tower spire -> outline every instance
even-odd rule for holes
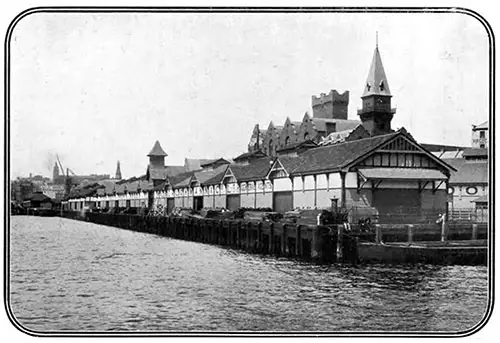
[[[376,31],[376,47],[378,50],[378,31]]]
[[[382,62],[381,56],[378,47],[378,37],[377,40],[377,45],[374,52],[370,68],[362,97],[365,97],[373,94],[391,96],[388,82]]]
[[[383,66],[382,61],[378,47],[378,30],[376,33],[376,45],[363,93],[361,97],[362,101],[362,109],[357,112],[365,128],[372,136],[391,132],[391,121],[396,110],[391,107],[391,94],[387,78]]]
[[[115,179],[120,180],[122,179],[120,164],[120,161],[117,161],[117,167],[115,177]]]

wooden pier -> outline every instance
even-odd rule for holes
[[[359,262],[409,263],[486,264],[486,227],[477,228],[477,224],[468,230],[464,228],[449,230],[448,234],[464,240],[459,246],[451,244],[443,244],[438,248],[433,244],[417,243],[427,238],[441,235],[439,230],[422,228],[411,225],[399,229],[378,225],[375,232],[362,234],[349,231],[342,225],[323,226],[319,225],[302,225],[264,221],[251,221],[232,219],[217,219],[186,217],[140,216],[142,215],[97,213],[65,212],[60,215],[66,218],[87,221],[98,224],[173,238],[240,249],[248,252],[295,258],[321,263],[330,263],[341,262],[355,264]],[[482,243],[478,246],[478,235]]]

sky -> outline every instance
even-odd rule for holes
[[[372,58],[377,30],[380,52],[392,94],[392,106],[398,108],[391,125],[395,129],[404,127],[421,143],[471,145],[471,126],[489,120],[488,46],[486,30],[478,20],[462,13],[390,14],[360,13],[295,13],[267,14],[249,13],[215,14],[183,13],[117,14],[35,13],[23,18],[14,29],[11,42],[11,85],[10,89],[11,177],[26,176],[30,173],[51,176],[56,153],[63,165],[78,174],[115,174],[117,159],[121,162],[122,175],[126,178],[144,175],[148,161],[147,155],[157,139],[167,153],[166,165],[183,165],[185,158],[231,158],[245,152],[255,123],[266,129],[270,121],[282,126],[288,116],[292,121],[301,121],[305,112],[311,113],[311,96],[335,90],[350,92],[349,119],[358,119],[356,110],[361,107],[361,96]]]

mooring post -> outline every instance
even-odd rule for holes
[[[270,223],[269,228],[269,238],[268,253],[271,254],[273,253],[273,245],[274,231],[274,227],[273,229],[274,224],[272,223]]]
[[[252,223],[251,222],[248,222],[247,226],[246,224],[246,231],[245,235],[246,239],[246,249],[247,251],[250,250],[250,235],[251,227]]]
[[[441,220],[441,240],[443,243],[446,239],[446,214],[443,214]]]
[[[375,243],[380,244],[382,240],[382,235],[381,228],[379,224],[375,224]]]
[[[341,262],[343,258],[342,244],[343,238],[343,233],[344,225],[342,224],[338,224],[337,227],[337,235],[336,254],[336,262]]]
[[[413,225],[409,224],[408,226],[407,224],[408,238],[408,243],[414,242],[413,241],[413,234],[414,236],[413,227],[414,229]]]
[[[298,257],[302,255],[301,240],[301,226],[299,225],[297,225],[296,232],[296,256]]]
[[[287,242],[287,225],[285,224],[283,225],[282,226],[281,245],[281,254],[286,256],[287,254],[288,256],[288,245],[286,244]]]
[[[472,240],[477,240],[478,226],[479,225],[475,223],[473,224],[472,225]]]

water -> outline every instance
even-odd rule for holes
[[[484,317],[487,305],[487,268],[483,266],[397,266],[377,265],[356,267],[339,265],[317,266],[306,263],[251,254],[198,243],[182,241],[66,219],[18,216],[11,219],[10,304],[16,319],[27,329],[40,332],[61,331],[256,331],[432,331],[461,332],[473,327]]]

